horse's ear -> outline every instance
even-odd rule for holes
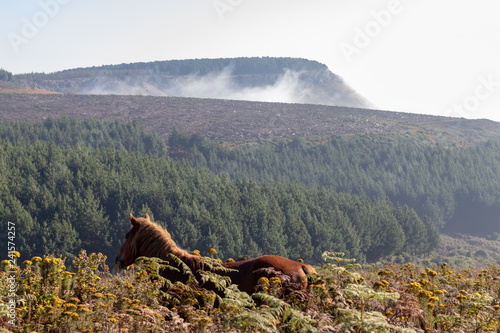
[[[145,214],[145,218],[148,220],[150,220],[150,218],[148,214],[146,212]]]
[[[132,214],[131,212],[130,214],[130,221],[133,226],[139,225],[140,224],[137,220]]]

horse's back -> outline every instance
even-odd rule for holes
[[[292,282],[297,283],[303,284],[304,289],[307,285],[307,275],[317,274],[316,270],[310,265],[291,260],[280,256],[274,255],[265,255],[258,258],[261,261],[260,265],[268,267],[272,266],[273,268],[282,272],[292,278]]]
[[[304,264],[276,255],[263,255],[263,256],[256,258],[223,265],[229,268],[237,269],[238,271],[230,275],[234,283],[239,285],[241,290],[248,291],[256,286],[257,282],[260,277],[266,276],[262,269],[271,268],[284,274],[290,277],[292,283],[299,285],[304,290],[307,286],[307,275],[312,274],[316,274],[316,272],[311,265]]]

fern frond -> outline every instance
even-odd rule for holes
[[[252,295],[252,298],[256,299],[263,304],[267,305],[271,308],[283,308],[290,307],[290,305],[284,301],[274,296],[268,294],[262,293],[256,293]]]
[[[391,293],[387,292],[382,292],[376,291],[368,287],[361,285],[354,284],[350,284],[345,287],[342,291],[346,297],[360,297],[366,299],[373,299],[378,300],[382,302],[389,301],[396,301],[400,298],[400,294],[396,292]]]
[[[267,313],[263,313],[260,311],[250,311],[246,310],[241,313],[233,316],[228,320],[232,328],[240,329],[240,331],[249,331],[278,332],[276,325],[276,319],[273,317],[268,317]]]
[[[310,317],[295,309],[289,307],[284,311],[283,318],[283,325],[279,326],[281,331],[300,332],[319,332],[319,330],[313,325],[317,325],[317,322]]]
[[[344,325],[342,326],[342,330],[353,328],[360,328],[362,332],[378,332],[383,333],[397,331],[395,332],[410,333],[416,333],[415,329],[399,327],[394,325],[389,324],[383,314],[379,312],[374,311],[370,311],[362,313],[360,311],[353,309],[338,309],[339,313],[343,316]]]
[[[174,264],[180,267],[180,271],[184,274],[188,276],[188,279],[187,284],[194,283],[198,284],[198,282],[195,277],[190,267],[186,264],[178,257],[172,253],[169,253],[167,256],[168,260],[172,260]]]
[[[219,290],[223,290],[228,287],[231,283],[231,279],[229,277],[220,275],[211,271],[198,270],[197,272],[200,276],[202,281],[202,283],[210,282],[214,284],[215,288]]]
[[[219,260],[208,257],[201,257],[199,258],[199,262],[201,265],[203,270],[207,270],[225,272],[223,273],[239,271],[235,269],[228,268],[222,265],[222,264]]]
[[[255,301],[245,292],[240,291],[236,285],[231,285],[225,289],[225,297],[221,301],[221,307],[223,308],[226,306],[230,307],[231,306],[235,306],[241,308],[248,308],[255,307],[256,305]]]

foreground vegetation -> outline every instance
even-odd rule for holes
[[[456,271],[446,264],[430,267],[392,264],[374,265],[363,267],[343,258],[342,253],[323,253],[324,264],[317,268],[320,276],[312,277],[310,287],[303,291],[290,291],[283,276],[259,279],[259,291],[251,296],[238,290],[233,286],[226,288],[223,297],[198,287],[194,281],[188,284],[172,283],[158,277],[157,273],[162,264],[155,260],[145,258],[139,265],[119,275],[111,275],[102,254],[87,254],[83,251],[72,262],[72,269],[68,270],[64,259],[47,256],[43,259],[39,257],[11,267],[8,261],[2,262],[4,270],[0,274],[1,297],[0,326],[12,332],[182,332],[186,331],[199,332],[410,332],[477,332],[498,331],[500,326],[500,265],[491,265],[485,269],[470,268]],[[8,270],[15,271],[17,308],[15,312],[15,325],[9,324],[8,309]],[[165,282],[167,288],[159,289]]]

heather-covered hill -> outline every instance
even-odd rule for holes
[[[147,129],[160,134],[166,141],[174,128],[191,133],[199,132],[210,139],[233,143],[251,142],[273,139],[291,139],[296,136],[312,139],[320,138],[334,134],[374,133],[379,134],[398,134],[426,143],[447,145],[463,145],[469,142],[478,142],[500,137],[500,124],[489,120],[474,120],[354,108],[317,105],[257,102],[227,100],[145,96],[51,95],[0,94],[0,120],[26,120],[38,122],[49,117],[59,117],[63,115],[112,120],[118,119],[124,121],[141,120]]]

